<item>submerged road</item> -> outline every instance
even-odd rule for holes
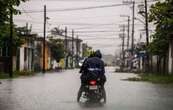
[[[106,105],[102,106],[94,106],[84,107],[79,105],[76,101],[77,93],[80,85],[80,81],[79,79],[80,75],[77,69],[73,70],[69,70],[57,73],[38,74],[38,75],[31,77],[24,77],[13,79],[1,80],[2,84],[0,84],[0,110],[173,110],[173,85],[165,85],[153,84],[145,82],[131,82],[121,80],[136,75],[127,73],[114,73],[114,68],[108,67],[106,70],[107,82],[105,86],[107,94],[107,101]]]

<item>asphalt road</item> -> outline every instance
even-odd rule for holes
[[[163,85],[153,84],[145,82],[134,82],[124,81],[120,79],[125,79],[132,76],[136,76],[134,74],[122,73],[114,73],[114,68],[109,68],[106,69],[107,82],[105,86],[107,94],[107,101],[106,105],[102,106],[80,106],[76,101],[77,93],[80,85],[80,81],[79,79],[80,75],[77,70],[69,70],[58,73],[39,74],[35,76],[31,77],[23,77],[15,79],[9,80],[1,80],[2,84],[0,84],[0,110],[173,110],[173,85]]]

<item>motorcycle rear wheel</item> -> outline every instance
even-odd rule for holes
[[[102,96],[101,101],[103,98],[103,103],[105,104],[107,100],[106,96],[106,92],[104,88],[102,90]]]
[[[82,94],[84,91],[81,86],[80,88],[77,95],[77,101],[79,104],[80,101],[81,96],[82,98]]]

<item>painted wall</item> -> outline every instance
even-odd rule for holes
[[[20,52],[20,65],[19,70],[22,71],[24,70],[24,47],[21,47],[20,50],[19,54]]]

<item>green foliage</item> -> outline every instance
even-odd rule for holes
[[[31,71],[14,71],[13,76],[13,78],[17,78],[21,76],[31,76],[35,75],[35,72]],[[9,75],[10,74],[4,73],[0,73],[0,79],[9,79],[10,78]]]
[[[28,0],[0,0],[0,47],[5,46],[10,46],[9,42],[10,38],[10,19],[9,21],[10,17],[10,10],[12,10],[14,15],[20,14],[20,11],[15,8],[18,6],[19,6],[21,2],[24,2]],[[13,45],[16,47],[20,45],[21,45],[22,41],[21,40],[18,36],[16,32],[16,29],[14,25],[13,34],[14,32],[13,37],[14,35],[13,40]]]
[[[0,27],[0,47],[7,46],[11,46],[11,44],[9,44],[10,38],[10,26],[6,24],[7,25],[5,25],[2,27]],[[14,26],[13,33],[13,46],[16,47],[21,46],[19,45],[23,44],[23,40],[19,37],[21,37],[20,33],[18,33],[18,28]]]
[[[4,73],[0,73],[0,79],[8,79],[9,78],[9,74]]]
[[[137,77],[131,77],[127,79],[124,80],[131,81],[145,81],[158,84],[172,84],[173,82],[173,75],[167,75],[153,74],[141,74]]]
[[[33,76],[35,73],[32,71],[27,71],[23,70],[25,71],[15,71],[14,74],[16,77],[23,76]]]
[[[154,23],[156,26],[156,33],[152,35],[153,40],[150,44],[148,48],[149,52],[150,52],[157,55],[161,55],[161,56],[165,55],[168,49],[169,37],[172,32],[173,26],[173,1],[171,0],[165,0],[164,2],[160,2],[160,1],[155,4],[151,6],[149,17],[149,21]]]
[[[14,14],[17,15],[15,14],[20,14],[20,11],[16,9],[16,6],[19,6],[21,2],[29,1],[27,0],[0,0],[0,5],[1,3],[0,8],[0,25],[2,25],[9,21],[10,9],[13,11],[13,15]]]
[[[59,39],[51,39],[53,38],[49,39],[50,43],[51,53],[52,57],[58,62],[63,58],[64,58],[65,54],[63,53],[65,52],[63,40]]]
[[[92,47],[88,47],[84,50],[83,55],[84,57],[88,57],[93,54],[94,54],[94,50],[93,52]]]

